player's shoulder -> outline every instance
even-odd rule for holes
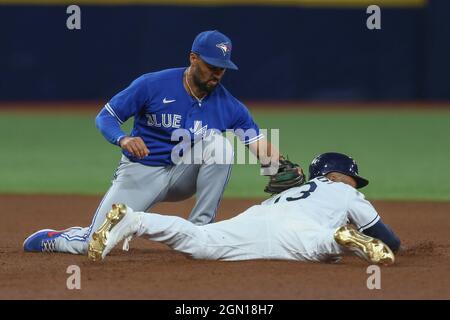
[[[138,79],[149,82],[159,82],[159,81],[179,79],[182,75],[184,71],[185,68],[173,68],[169,69],[166,69],[154,72],[144,73],[146,74],[141,75]]]
[[[184,70],[184,68],[172,68],[154,72],[151,72],[143,74],[134,80],[133,83],[134,85],[147,86],[152,86],[153,88],[156,86],[167,86],[167,82],[173,81],[181,78]]]
[[[245,105],[239,100],[230,93],[223,84],[220,83],[217,87],[215,91],[215,96],[216,94],[217,98],[227,102],[231,104],[239,107],[244,106],[245,108]]]
[[[352,186],[342,182],[332,182],[331,184],[332,186],[336,191],[346,195],[347,200],[351,202],[352,201],[356,201],[365,200],[365,195],[357,189],[353,187]]]
[[[244,103],[235,97],[221,84],[215,89],[217,95],[216,99],[218,99],[223,106],[225,111],[237,117],[241,117],[244,115],[250,114],[250,112]]]
[[[343,202],[347,204],[352,203],[358,202],[365,201],[365,196],[359,191],[353,187],[349,185],[342,182],[338,182],[332,181],[322,176],[310,180],[309,183],[315,183],[314,189],[317,188],[318,192],[317,192],[321,197],[325,197],[331,199],[337,202]]]
[[[356,189],[349,185],[341,182],[335,182],[328,179],[328,178],[324,176],[320,176],[310,180],[309,183],[315,182],[314,183],[318,186],[319,186],[327,188],[332,189],[338,192],[353,193],[360,193]]]

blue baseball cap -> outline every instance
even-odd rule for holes
[[[197,35],[193,42],[191,51],[196,54],[200,56],[200,58],[209,64],[217,67],[238,70],[238,68],[231,60],[231,55],[232,45],[231,41],[228,37],[216,30],[210,31],[204,31]]]

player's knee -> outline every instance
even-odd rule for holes
[[[204,160],[206,164],[233,164],[234,154],[233,146],[227,138],[220,134],[213,134],[205,139],[204,154],[203,153]]]

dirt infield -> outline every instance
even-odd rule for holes
[[[55,254],[23,253],[22,242],[28,234],[42,228],[53,228],[60,229],[70,226],[87,226],[100,199],[96,197],[64,196],[18,196],[6,195],[0,197],[1,208],[0,243],[0,299],[181,299],[261,299],[265,300],[330,299],[450,299],[450,203],[388,202],[373,202],[386,222],[391,225],[403,241],[406,250],[397,256],[397,265],[381,268],[381,290],[369,290],[366,285],[369,276],[366,272],[367,263],[352,256],[345,257],[339,264],[328,264],[273,261],[222,262],[193,260],[162,245],[141,239],[134,240],[128,253],[117,250],[103,263],[91,263],[86,257],[67,254]],[[224,200],[219,211],[219,220],[233,216],[258,201],[254,200]],[[186,215],[192,206],[192,200],[186,202],[160,204],[151,211]],[[67,290],[66,283],[68,276],[67,267],[71,265],[78,265],[81,269],[81,290]]]

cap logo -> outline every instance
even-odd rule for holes
[[[231,51],[231,45],[227,42],[221,42],[223,43],[216,44],[216,47],[222,50],[224,56]]]

